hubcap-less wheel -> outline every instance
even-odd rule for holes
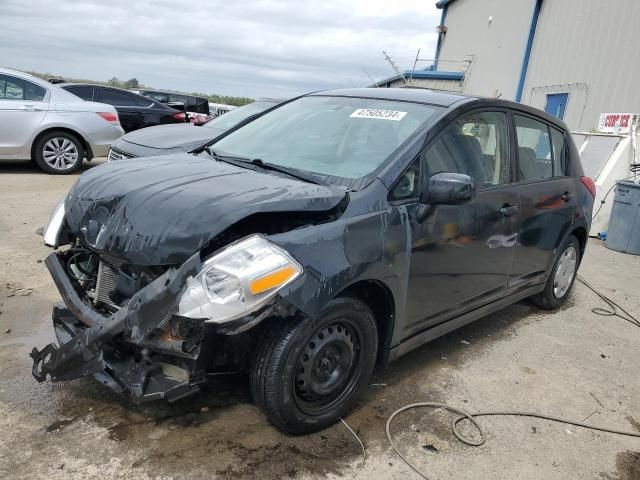
[[[314,334],[308,341],[297,362],[294,393],[300,409],[311,415],[318,415],[330,410],[335,403],[339,401],[341,394],[348,390],[348,383],[356,380],[354,374],[358,359],[359,342],[353,330],[344,322],[330,324]]]
[[[45,143],[43,150],[43,159],[50,167],[56,170],[66,170],[75,166],[78,160],[79,154],[77,146],[69,139],[62,137],[54,137]]]
[[[577,263],[577,253],[574,247],[571,244],[562,254],[558,262],[554,278],[553,291],[555,297],[559,299],[563,297],[569,289],[572,283],[576,269]]]

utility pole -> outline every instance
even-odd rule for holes
[[[402,74],[400,72],[398,68],[392,60],[387,54],[384,50],[382,52],[386,59],[390,64],[397,74],[397,75],[403,79],[406,85],[407,81],[406,77]]]

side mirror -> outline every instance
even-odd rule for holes
[[[440,204],[447,205],[458,205],[470,201],[475,197],[476,189],[472,178],[465,174],[444,172],[435,174],[426,180],[422,186],[420,199],[420,203],[434,205]]]

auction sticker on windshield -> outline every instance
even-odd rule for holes
[[[388,120],[399,121],[408,113],[406,112],[389,110],[379,109],[357,109],[349,116],[355,118],[364,118],[381,119]]]

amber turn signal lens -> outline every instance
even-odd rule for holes
[[[265,292],[280,285],[296,274],[296,269],[290,265],[252,281],[249,286],[252,294],[255,295]]]

